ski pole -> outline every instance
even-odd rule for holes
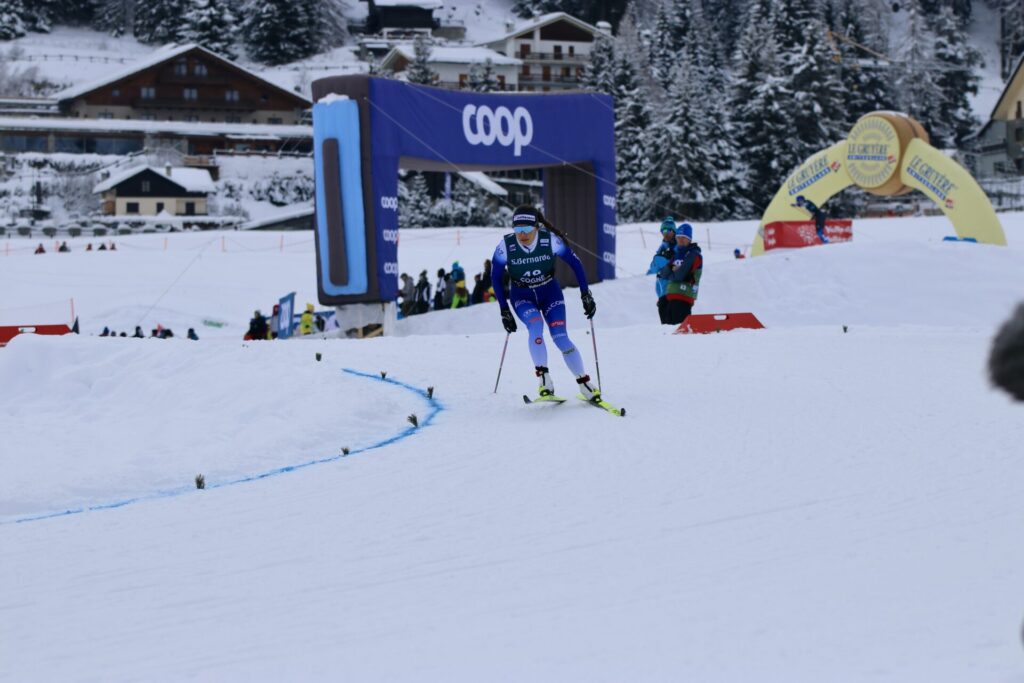
[[[507,333],[506,338],[501,356],[495,387],[493,393],[496,394],[500,380],[500,378],[507,349],[509,339],[511,333]]]
[[[595,366],[598,384],[599,392],[601,389],[601,383],[600,372],[597,349],[596,340],[596,336],[594,330],[594,325],[592,317],[590,320],[591,334],[593,345],[595,360]]]

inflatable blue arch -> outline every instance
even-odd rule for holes
[[[589,278],[594,282],[615,277],[615,164],[613,104],[610,96],[587,93],[481,93],[454,91],[361,75],[324,78],[312,83],[315,178],[315,228],[319,301],[329,305],[394,301],[398,292],[398,170],[453,171],[543,168],[546,217],[577,245]],[[559,274],[564,284],[574,284],[570,270]]]

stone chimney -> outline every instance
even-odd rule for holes
[[[170,163],[167,163],[165,167],[165,174],[167,177],[171,177],[172,173],[172,167]]]

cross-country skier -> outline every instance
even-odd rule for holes
[[[826,216],[824,211],[815,204],[800,194],[796,199],[796,203],[791,206],[804,209],[809,212],[815,221],[816,231],[819,238],[825,244],[830,243],[825,233],[825,226]]]
[[[499,304],[503,326],[510,334],[518,328],[508,304],[528,329],[530,351],[540,383],[539,392],[541,397],[554,396],[554,388],[547,365],[547,350],[543,336],[543,327],[546,320],[553,343],[561,350],[566,364],[575,377],[581,394],[588,400],[600,401],[600,393],[585,370],[581,354],[567,335],[563,292],[554,275],[556,255],[572,268],[580,287],[584,312],[588,320],[595,315],[596,304],[590,292],[582,263],[565,241],[543,218],[533,206],[520,206],[513,211],[513,233],[506,235],[496,248],[492,260],[491,279]],[[507,301],[502,284],[506,266],[511,276],[511,286]]]

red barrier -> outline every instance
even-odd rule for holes
[[[765,251],[777,248],[799,248],[818,245],[822,244],[817,235],[814,221],[776,221],[766,225],[764,229],[764,245]],[[830,242],[849,242],[853,239],[852,220],[848,219],[826,220],[825,233]]]
[[[744,312],[742,313],[716,314],[692,314],[677,328],[674,334],[705,333],[719,332],[737,329],[764,329],[763,325],[752,313]]]
[[[0,347],[3,347],[15,337],[21,334],[60,335],[70,334],[71,330],[69,326],[65,324],[55,325],[45,325],[0,326]]]

